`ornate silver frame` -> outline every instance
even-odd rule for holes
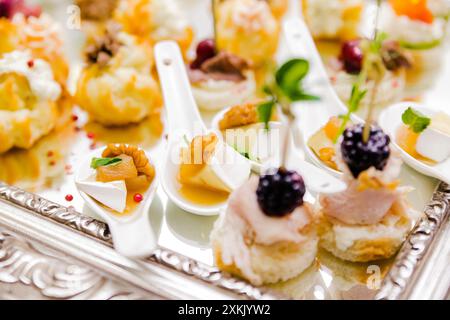
[[[37,289],[44,298],[158,298],[197,299],[276,299],[281,297],[224,274],[218,270],[177,253],[163,248],[158,248],[150,258],[140,261],[131,260],[118,255],[113,249],[108,226],[104,223],[38,196],[15,187],[0,183],[0,249],[0,282],[19,283]],[[385,278],[377,295],[376,299],[444,299],[449,287],[450,277],[443,278],[447,272],[449,247],[445,238],[450,232],[449,216],[450,212],[450,186],[441,182],[436,190],[431,201],[427,206],[423,217],[414,228],[399,253],[391,269]],[[103,289],[98,288],[100,282]]]

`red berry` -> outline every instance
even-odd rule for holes
[[[16,3],[18,1],[12,0],[0,0],[0,18],[12,18],[16,10],[15,11]]]
[[[340,58],[344,65],[346,72],[353,74],[357,74],[361,71],[362,67],[363,59],[363,52],[359,45],[360,41],[358,40],[354,40],[352,41],[348,41],[344,43],[341,50],[341,54]]]
[[[73,196],[71,194],[67,194],[65,197],[65,199],[66,201],[71,202],[73,200]]]
[[[73,121],[77,121],[78,120],[78,116],[76,115],[72,115],[72,119]]]
[[[89,132],[88,131],[87,136],[89,139],[94,139],[95,138],[95,134],[91,132]]]
[[[142,202],[143,198],[142,194],[138,193],[137,192],[134,196],[134,198],[133,198],[136,203],[138,203]]]
[[[207,39],[202,41],[197,45],[196,52],[197,57],[191,65],[192,68],[195,69],[200,68],[203,63],[216,55],[216,51],[215,44],[214,40],[210,39]]]
[[[52,157],[54,154],[54,152],[50,150],[50,151],[47,152],[47,157]]]
[[[27,63],[27,64],[29,68],[33,68],[34,66],[34,61],[33,60],[29,60]]]

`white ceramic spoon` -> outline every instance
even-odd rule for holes
[[[104,209],[97,201],[83,191],[78,190],[88,206],[107,223],[112,235],[114,247],[119,253],[127,257],[138,258],[149,256],[157,246],[157,240],[149,220],[149,210],[155,195],[158,184],[158,175],[156,174],[151,184],[143,196],[144,200],[138,205],[132,213],[124,216],[115,215],[109,211]],[[104,148],[101,148],[94,151],[83,159],[75,175],[75,182],[78,188],[78,182],[85,181],[95,173],[94,169],[90,168],[91,161],[93,157],[100,157]],[[151,158],[147,153],[147,158]]]
[[[272,154],[270,155],[262,161],[249,160],[250,163],[254,172],[259,174],[263,172],[266,168],[273,167],[279,168],[282,164],[283,154],[283,147],[282,149],[283,141],[286,139],[288,119],[286,117],[279,109],[278,113],[280,116],[280,121],[271,121],[269,124],[270,130],[278,130],[278,136],[273,136],[274,140],[270,140],[273,142],[269,143],[269,147],[277,149],[278,150],[272,150]],[[231,107],[223,110],[216,114],[212,120],[211,125],[212,129],[217,132],[221,132],[219,125],[220,120],[224,117],[225,113],[229,111]],[[272,138],[263,127],[262,123],[260,128],[255,128],[255,130],[258,130],[258,139],[266,139],[268,140]],[[259,130],[264,130],[260,132]]]
[[[347,113],[347,107],[339,98],[330,82],[322,60],[311,35],[305,23],[300,18],[293,18],[286,21],[283,25],[283,32],[290,56],[304,58],[308,60],[310,64],[310,70],[308,75],[304,80],[304,86],[316,95],[320,97],[320,101],[301,101],[292,105],[292,112],[295,116],[296,122],[296,126],[300,132],[303,148],[308,159],[318,166],[325,169],[330,173],[339,177],[341,173],[325,165],[308,146],[308,139],[326,124],[331,117]],[[363,121],[354,114],[351,120],[356,123]]]
[[[383,110],[379,117],[379,124],[384,131],[391,137],[392,144],[400,153],[404,161],[410,166],[422,174],[436,178],[450,184],[450,158],[447,158],[446,160],[435,165],[430,165],[416,159],[401,148],[396,142],[396,134],[398,129],[402,124],[402,114],[409,106],[417,110],[423,114],[428,116],[432,116],[438,111],[427,108],[420,104],[412,102],[402,102],[393,105],[387,109]]]
[[[168,196],[177,206],[186,211],[195,214],[208,216],[218,214],[221,208],[225,206],[226,202],[221,203],[214,205],[207,205],[195,204],[185,199],[180,193],[180,187],[177,178],[179,171],[179,156],[181,148],[187,146],[186,139],[189,141],[197,135],[208,133],[199,112],[193,96],[184,63],[178,45],[172,41],[162,41],[155,45],[155,58],[165,103],[168,118],[169,138],[166,165],[162,179],[162,184]],[[227,167],[215,167],[221,180],[229,186],[234,188],[238,187],[227,174],[232,168],[232,164]],[[233,149],[221,141],[220,142],[226,150],[227,157],[236,157],[236,159],[242,159],[243,157]],[[247,166],[250,174],[250,164],[246,161],[240,161],[241,165]]]

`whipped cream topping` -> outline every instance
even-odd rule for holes
[[[266,28],[271,29],[274,22],[270,9],[265,1],[243,0],[233,2],[236,6],[232,18],[234,24],[239,26],[251,32],[256,32],[262,30]]]
[[[27,78],[32,91],[39,99],[55,101],[61,96],[61,87],[54,79],[52,70],[49,64],[45,61],[41,59],[33,59],[29,51],[15,51],[10,53],[4,54],[3,58],[0,61],[0,74],[11,73],[16,73],[22,75]]]
[[[301,230],[310,224],[313,219],[313,215],[307,202],[302,206],[297,208],[289,215],[282,217],[272,217],[268,216],[262,212],[258,204],[257,199],[256,192],[258,184],[258,177],[254,176],[230,196],[226,215],[234,215],[238,217],[247,225],[247,229],[253,234],[253,239],[256,243],[264,245],[270,245],[278,242],[285,241],[300,243],[306,240]]]

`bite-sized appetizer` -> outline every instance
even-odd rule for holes
[[[4,54],[0,60],[0,153],[7,151],[13,147],[26,148],[30,148],[37,140],[51,131],[54,127],[59,115],[57,101],[60,97],[62,92],[61,87],[54,78],[51,67],[45,60],[33,58],[29,51],[12,51],[14,52]]]
[[[114,13],[114,20],[121,24],[126,32],[143,38],[150,39],[155,42],[163,40],[175,40],[179,45],[183,53],[186,53],[190,46],[193,39],[193,30],[179,8],[175,0],[120,0],[120,1]]]
[[[389,0],[382,9],[382,29],[389,34],[390,38],[394,39],[400,42],[401,46],[407,49],[412,55],[414,59],[414,66],[407,74],[408,85],[411,87],[411,94],[418,90],[429,86],[435,76],[435,72],[439,70],[441,65],[445,50],[443,44],[445,36],[446,23],[449,13],[450,7],[448,2],[444,0]],[[428,77],[426,76],[428,71],[430,72]]]
[[[348,40],[356,38],[360,35],[360,30],[361,18],[364,7],[364,0],[302,0],[303,10],[303,15],[312,35],[315,39],[338,40]]]
[[[402,118],[403,123],[397,131],[396,141],[400,147],[416,159],[432,164],[443,162],[450,157],[450,116],[443,112],[439,112],[429,117],[410,107],[403,113]]]
[[[88,47],[86,51],[87,64],[82,72],[77,85],[76,99],[79,105],[88,112],[92,119],[106,126],[112,126],[125,125],[131,123],[138,123],[150,114],[159,112],[162,104],[159,87],[151,72],[153,60],[151,45],[147,42],[123,32],[118,31],[115,26],[109,26],[107,31],[103,37],[97,39],[96,43]]]
[[[338,171],[338,167],[336,163],[336,152],[335,143],[339,133],[340,128],[342,124],[342,119],[336,116],[332,116],[329,120],[323,127],[309,138],[308,142],[308,146],[324,164],[333,169]]]
[[[199,107],[206,110],[219,110],[234,105],[242,103],[254,96],[256,88],[255,76],[248,61],[226,51],[217,51],[213,40],[208,39],[200,42],[197,47],[196,51],[197,55],[195,60],[191,63],[188,72],[192,87],[193,94]]]
[[[221,2],[217,9],[217,41],[219,49],[227,51],[252,62],[254,66],[260,66],[272,61],[278,47],[278,43],[280,27],[278,22],[273,15],[266,1],[252,0],[231,0]]]
[[[212,133],[203,136],[201,135],[195,137],[186,147],[181,149],[180,160],[181,160],[178,177],[179,182],[181,186],[180,192],[187,199],[195,202],[212,203],[217,203],[225,201],[230,193],[247,180],[250,173],[250,166],[244,157],[239,156],[232,159],[227,159],[227,150],[228,146],[222,142],[216,134]]]
[[[381,57],[383,64],[382,77],[375,91],[374,88],[376,85],[375,75],[379,76],[378,70],[366,70],[365,81],[361,86],[362,90],[369,91],[361,101],[361,106],[368,106],[373,100],[374,106],[384,106],[390,103],[398,101],[403,98],[405,83],[405,70],[411,66],[411,59],[402,49],[396,41],[387,40],[382,42],[381,47],[378,53]],[[363,69],[365,56],[370,45],[366,40],[353,40],[343,43],[340,56],[336,59],[331,60],[328,67],[331,82],[338,95],[345,102],[349,102],[354,84],[358,82],[358,77]],[[371,94],[375,94],[374,98]]]
[[[222,212],[212,231],[211,240],[217,266],[222,270],[243,278],[255,285],[259,285],[288,280],[298,275],[311,265],[316,256],[318,239],[316,232],[316,217],[311,204],[304,202],[305,186],[303,179],[297,172],[279,168],[260,177],[254,176],[231,195],[226,210]]]
[[[130,214],[137,205],[144,200],[144,196],[155,178],[155,168],[143,150],[135,146],[124,144],[109,144],[102,153],[100,158],[93,158],[91,164],[92,174],[85,180],[76,182],[78,189],[91,197],[113,213],[118,214]]]
[[[4,53],[11,52],[17,50],[30,50],[33,57],[47,61],[52,68],[55,79],[64,87],[66,84],[69,72],[69,68],[68,63],[63,51],[63,43],[60,30],[60,26],[47,14],[40,14],[37,8],[35,14],[19,12],[6,18],[0,18],[0,32],[2,36],[0,38],[0,55]]]
[[[337,150],[337,163],[348,186],[347,190],[340,193],[328,195],[320,195],[319,200],[323,216],[319,229],[320,239],[320,245],[325,249],[341,259],[358,262],[364,262],[388,258],[395,254],[405,239],[412,226],[413,221],[416,217],[416,213],[405,200],[405,193],[410,190],[405,187],[400,187],[398,177],[400,173],[402,162],[398,155],[390,151],[390,138],[379,127],[371,126],[368,141],[363,140],[364,127],[361,123],[350,127],[345,130],[341,143]]]
[[[281,152],[280,147],[282,144],[284,131],[282,127],[283,125],[280,117],[281,111],[273,112],[271,120],[268,124],[269,130],[265,128],[266,124],[261,121],[258,109],[258,103],[253,102],[243,104],[234,106],[228,109],[222,114],[219,115],[217,127],[222,133],[225,142],[236,150],[250,160],[260,163],[264,163],[275,156],[277,152]]]

